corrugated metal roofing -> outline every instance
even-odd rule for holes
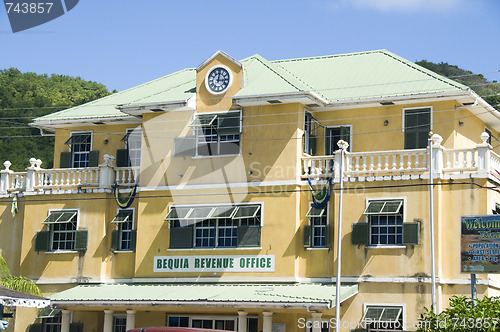
[[[55,304],[66,301],[77,301],[84,305],[86,301],[100,301],[104,302],[121,301],[147,301],[186,302],[237,302],[282,303],[320,303],[327,304],[330,308],[334,306],[335,300],[335,284],[329,284],[198,284],[105,284],[100,285],[80,285],[53,295],[48,298]],[[357,293],[358,289],[357,285],[342,285],[341,290],[342,301]]]
[[[72,119],[102,118],[117,117],[131,117],[123,113],[116,108],[117,105],[128,104],[136,104],[158,102],[169,101],[186,100],[194,94],[196,75],[195,69],[185,69],[180,71],[143,84],[108,96],[91,102],[54,113],[35,119],[35,122],[56,121]]]
[[[372,51],[329,56],[269,61],[258,55],[252,56],[241,61],[244,66],[244,86],[234,97],[238,98],[268,94],[282,94],[302,92],[313,92],[331,103],[384,98],[455,92],[468,89],[467,87],[451,80],[443,77],[385,50]],[[178,101],[185,101],[196,93],[196,69],[190,68],[160,78],[127,90],[119,92],[89,103],[38,118],[34,122],[56,121],[73,119],[123,117],[129,116],[116,109],[116,105],[135,105],[155,103],[166,103]]]
[[[330,102],[360,100],[379,98],[394,97],[449,92],[469,89],[463,85],[434,73],[394,54],[385,50],[308,58],[272,61],[276,64],[308,83],[316,93],[322,96]]]

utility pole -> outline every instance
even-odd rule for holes
[[[429,134],[428,145],[429,143],[429,200],[430,229],[431,259],[431,290],[433,313],[437,315],[436,285],[435,257],[435,240],[434,217],[434,206],[433,183],[433,168],[434,166],[432,144],[433,146],[433,135],[432,130]]]
[[[344,160],[345,152],[349,145],[346,141],[340,139],[337,143],[341,151],[340,154],[341,154],[339,172],[339,196],[338,219],[338,225],[337,230],[338,234],[337,239],[337,260],[336,283],[336,296],[335,317],[336,321],[335,328],[335,332],[339,332],[340,322],[340,304],[341,276],[341,253],[342,225],[342,200],[343,194]]]

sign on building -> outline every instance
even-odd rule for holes
[[[500,273],[500,215],[480,215],[476,216],[461,216],[461,272],[474,274],[477,273]]]
[[[154,256],[154,272],[274,272],[275,268],[275,255],[212,255],[208,256]]]

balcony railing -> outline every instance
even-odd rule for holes
[[[30,165],[25,172],[15,172],[9,169],[12,164],[8,161],[4,162],[5,169],[0,171],[1,180],[0,183],[0,193],[9,193],[31,191],[50,190],[69,189],[88,188],[111,189],[116,183],[120,186],[133,186],[138,183],[139,167],[117,167],[113,165],[114,157],[107,155],[103,155],[104,163],[97,167],[77,168],[47,169],[40,168],[42,162],[34,158],[30,159]]]
[[[351,181],[395,180],[425,178],[429,178],[429,148],[419,149],[387,151],[359,152],[344,152],[344,177]],[[445,179],[472,177],[487,177],[492,176],[500,178],[500,156],[492,151],[492,147],[487,142],[489,137],[487,133],[481,133],[482,142],[474,147],[466,149],[446,149],[441,145],[442,139],[437,133],[432,136],[432,151],[433,177]],[[338,182],[340,178],[340,171],[341,153],[339,149],[333,156],[310,156],[302,158],[303,163],[302,178],[326,178],[333,177]]]

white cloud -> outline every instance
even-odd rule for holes
[[[454,10],[461,8],[464,3],[464,0],[335,0],[330,3],[335,6],[340,5],[346,7],[355,7],[361,9],[372,9],[385,12],[442,12]]]

